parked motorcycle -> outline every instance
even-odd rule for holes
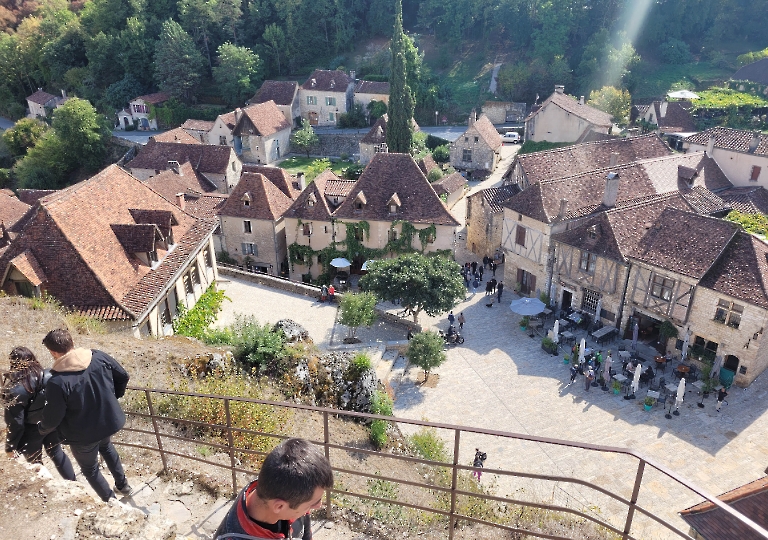
[[[451,345],[464,344],[464,338],[455,329],[452,325],[447,333],[446,333],[439,329],[439,333],[444,340],[446,345]]]

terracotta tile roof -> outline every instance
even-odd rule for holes
[[[735,518],[709,501],[704,502],[680,512],[681,517],[706,540],[762,540],[763,536],[758,534]],[[763,477],[753,482],[746,484],[719,496],[718,499],[728,504],[734,509],[758,524],[764,527],[768,524],[768,477]]]
[[[55,192],[55,190],[24,189],[19,189],[17,194],[19,199],[28,205],[33,205],[41,198]]]
[[[326,183],[325,195],[331,197],[338,196],[342,196],[346,197],[350,193],[356,182],[357,181],[343,179],[335,180],[331,179]]]
[[[203,144],[198,139],[188,134],[183,128],[179,127],[151,137],[154,140],[158,142],[180,143],[193,144]]]
[[[39,263],[32,252],[30,250],[26,250],[10,260],[10,264],[14,266],[33,286],[38,286],[47,281],[47,278]]]
[[[743,81],[745,80],[761,84],[768,85],[768,58],[764,58],[762,59],[748,64],[739,69],[731,78],[731,80],[739,81]]]
[[[25,215],[30,208],[30,204],[26,203],[14,196],[10,196],[4,193],[0,194],[0,223],[3,223],[7,228],[11,228],[15,224]]]
[[[383,114],[371,128],[366,135],[359,141],[364,144],[380,144],[386,142],[386,131],[387,115]]]
[[[164,102],[170,99],[170,94],[165,92],[157,92],[149,94],[140,96],[130,101],[141,100],[147,102],[145,103],[158,104]]]
[[[125,165],[131,169],[144,169],[165,170],[169,168],[168,161],[176,161],[180,163],[189,162],[196,171],[203,173],[224,174],[229,164],[233,150],[229,146],[173,143],[149,141],[139,152],[135,158]]]
[[[132,319],[131,315],[118,306],[82,306],[74,311],[81,315],[95,318],[103,320],[130,320]]]
[[[149,187],[170,201],[175,203],[175,196],[179,193],[206,193],[216,191],[216,186],[201,174],[194,170],[189,161],[184,161],[179,168],[179,173],[169,168],[150,178],[145,182]]]
[[[231,130],[235,127],[235,111],[231,111],[220,115],[216,119],[221,119],[224,124]]]
[[[768,244],[754,236],[744,232],[740,232],[716,264],[709,270],[700,283],[704,287],[714,290],[763,308],[768,310]]]
[[[619,139],[619,137],[617,136],[599,132],[591,128],[587,128],[576,141],[576,145],[577,144],[607,140]]]
[[[186,129],[198,131],[210,131],[213,127],[215,122],[211,121],[200,120],[194,119],[188,119],[180,126],[182,129]]]
[[[298,186],[298,180],[292,176],[284,169],[277,167],[272,167],[264,165],[257,165],[249,164],[243,166],[242,172],[258,173],[265,176],[287,196],[293,200],[298,196],[301,191]]]
[[[581,106],[576,98],[563,93],[554,92],[542,103],[540,108],[530,114],[526,120],[530,119],[543,110],[550,104],[557,106],[567,112],[596,126],[605,127],[612,126],[611,115],[585,104]]]
[[[744,153],[751,153],[757,155],[768,155],[768,135],[758,133],[759,141],[754,151],[750,152],[750,146],[754,138],[753,132],[724,127],[715,127],[685,138],[685,142],[691,143],[706,147],[709,141],[710,135],[715,136],[715,148],[719,148],[731,150]]]
[[[338,70],[326,70],[316,69],[302,86],[301,88],[308,90],[345,93],[349,84],[353,82],[345,72]]]
[[[431,154],[427,154],[426,156],[419,160],[418,165],[421,170],[426,177],[430,171],[435,168],[440,166],[436,163]]]
[[[485,114],[482,114],[473,124],[473,126],[481,137],[491,149],[498,149],[502,144],[502,137]]]
[[[244,173],[236,186],[221,209],[218,215],[225,216],[247,218],[257,220],[275,221],[281,218],[291,205],[293,201],[287,196],[268,179],[264,175],[256,173]]]
[[[661,102],[655,101],[653,105],[658,123],[658,127],[665,132],[691,132],[696,131],[696,126],[693,118],[689,111],[678,102],[667,102],[667,108],[665,117],[661,117]]]
[[[147,253],[155,250],[155,244],[156,240],[162,240],[162,236],[157,226],[152,224],[112,224],[110,226],[118,240],[128,254],[141,253]]]
[[[220,211],[223,207],[227,200],[228,195],[220,194],[205,194],[201,195],[195,194],[185,194],[185,211],[190,214],[202,220],[218,222],[218,216]]]
[[[390,82],[381,82],[361,80],[356,85],[354,91],[357,94],[361,93],[370,94],[382,94],[389,95],[390,91]]]
[[[438,195],[442,195],[444,193],[449,195],[463,188],[466,183],[466,179],[458,172],[452,173],[431,184],[433,188]]]
[[[702,278],[723,253],[729,243],[739,231],[739,225],[730,222],[672,208],[666,208],[629,254],[630,257],[646,263],[698,279]]]
[[[256,93],[248,102],[252,104],[261,103],[269,101],[273,101],[278,105],[288,106],[293,104],[298,88],[298,83],[295,81],[285,81],[265,80],[260,88]]]
[[[395,153],[380,153],[375,155],[361,175],[349,195],[334,213],[335,218],[383,221],[405,220],[414,223],[458,226],[457,222],[437,195],[418,166],[410,155]],[[394,194],[398,195],[402,203],[396,214],[390,214],[388,203]],[[355,210],[355,199],[361,192],[365,195],[366,203],[362,210]]]
[[[25,99],[37,104],[44,105],[50,101],[57,99],[57,96],[48,93],[42,90],[39,90],[34,93]]]
[[[515,160],[526,174],[530,184],[540,181],[574,175],[592,170],[601,169],[609,166],[612,154],[616,153],[617,165],[622,165],[644,159],[671,155],[672,152],[664,141],[655,133],[641,136],[592,142],[568,146],[550,150],[517,156]]]
[[[747,187],[734,187],[718,192],[718,196],[722,198],[732,209],[743,213],[756,214],[761,213],[768,214],[768,190],[760,186],[751,186]]]
[[[557,219],[560,209],[560,203],[563,198],[568,200],[565,218],[570,219],[605,209],[602,205],[607,173],[612,172],[618,173],[620,179],[617,203],[631,199],[676,191],[687,192],[698,185],[713,191],[731,186],[713,159],[709,158],[702,152],[688,154],[675,154],[659,158],[644,160],[611,168],[599,169],[567,177],[542,181],[532,185],[506,202],[506,207],[547,224]],[[699,171],[692,185],[678,177],[678,165],[690,167]]]
[[[290,130],[291,126],[282,113],[277,107],[274,101],[269,101],[252,105],[242,109],[243,114],[238,123],[233,130],[233,134],[243,136],[254,135],[266,137],[287,129]]]
[[[325,192],[329,183],[340,180],[329,168],[313,180],[300,194],[285,213],[283,217],[289,217],[296,218],[308,221],[312,220],[325,221],[329,221],[332,215],[332,211],[325,197]]]
[[[498,187],[488,188],[470,196],[483,196],[491,213],[494,214],[503,212],[503,203],[522,190],[515,184],[511,184]]]
[[[212,231],[214,224],[202,222],[187,214],[114,164],[89,179],[42,198],[34,220],[30,220],[18,238],[0,260],[0,267],[6,268],[10,258],[27,249],[35,253],[49,280],[48,290],[65,304],[78,307],[101,306],[121,306],[134,315],[140,314],[155,297],[141,304],[134,301],[129,305],[126,298],[140,288],[146,292],[145,279],[156,280],[158,275],[177,271],[179,267],[173,262],[184,252],[183,245],[199,241]],[[113,231],[112,225],[125,225],[139,223],[155,223],[161,230],[173,225],[173,236],[179,245],[166,256],[155,269],[151,269],[126,252]],[[52,246],[56,247],[55,255],[49,255]],[[153,289],[156,294],[160,294],[161,287]]]
[[[713,193],[707,189],[701,186],[696,186],[692,189],[688,190],[681,190],[680,193],[697,213],[705,215],[709,215],[724,214],[731,210],[731,206],[717,194]]]

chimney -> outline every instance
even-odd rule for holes
[[[555,93],[562,94],[564,93],[564,85],[555,85]]]
[[[67,98],[67,94],[65,89],[61,89],[61,94],[63,99],[66,100]]]
[[[469,116],[468,121],[468,127],[470,127],[475,123],[476,119],[476,110],[473,108]]]
[[[619,154],[618,152],[612,152],[610,155],[609,167],[614,167],[616,166],[618,162]]]
[[[237,125],[239,123],[240,119],[242,116],[242,109],[240,108],[236,108],[234,111],[234,115],[235,125]]]
[[[302,171],[297,173],[297,179],[299,184],[299,188],[302,192],[306,187],[306,182],[305,175]]]
[[[620,178],[618,173],[612,172],[607,174],[602,204],[608,208],[611,208],[615,206],[618,194]]]
[[[665,118],[666,116],[668,104],[669,103],[665,100],[661,102],[660,107],[660,116],[661,118]]]
[[[184,176],[183,175],[180,169],[180,165],[178,161],[168,160],[168,165],[169,169],[173,170],[177,175],[182,176]]]
[[[185,210],[185,198],[184,193],[179,193],[175,195],[176,199],[176,203],[177,205],[181,210]]]
[[[558,214],[558,218],[560,219],[564,219],[567,211],[568,199],[563,198],[560,202],[560,206]]]
[[[749,153],[754,153],[759,145],[761,140],[759,132],[753,132],[753,137],[749,145],[748,149]]]
[[[354,81],[356,80],[356,71],[354,70],[350,70],[349,73],[350,78]]]
[[[585,98],[583,95],[579,97],[579,102],[578,100],[579,105],[584,105],[585,103]]]
[[[713,153],[715,142],[715,137],[713,133],[710,133],[710,134],[707,145],[706,151],[706,155],[711,158]]]

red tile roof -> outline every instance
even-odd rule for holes
[[[696,126],[693,118],[689,111],[678,102],[667,102],[666,116],[662,117],[661,112],[661,102],[655,101],[652,105],[655,109],[655,113],[659,128],[665,132],[691,132],[696,131]]]
[[[733,209],[743,213],[756,214],[768,214],[768,190],[761,186],[750,186],[748,187],[734,187],[718,192],[718,196],[722,198]]]
[[[188,119],[180,126],[182,129],[186,129],[198,131],[210,131],[213,127],[215,122],[211,121],[207,121],[194,119]]]
[[[47,281],[45,274],[33,253],[29,250],[26,250],[10,260],[10,265],[12,265],[34,286],[38,286]]]
[[[285,213],[285,217],[297,218],[308,221],[310,220],[329,221],[332,215],[332,211],[325,197],[325,192],[329,183],[340,180],[329,168],[313,180],[300,194]]]
[[[488,188],[472,194],[468,197],[474,197],[479,196],[484,198],[491,214],[503,213],[503,203],[522,190],[515,184],[510,184],[498,187]]]
[[[456,226],[460,224],[453,217],[410,155],[395,153],[380,153],[375,155],[363,172],[348,196],[334,213],[334,217],[345,219],[355,219],[381,221],[405,220],[414,223],[421,223]],[[390,214],[389,202],[395,193],[402,203],[396,214]],[[367,201],[362,210],[355,209],[355,199],[362,193]]]
[[[361,144],[380,144],[386,142],[386,133],[387,115],[383,114],[376,122],[361,140]]]
[[[732,80],[739,81],[745,80],[761,84],[768,85],[768,58],[765,58],[748,64],[739,69],[731,78]]]
[[[368,94],[382,94],[389,95],[390,91],[390,82],[381,82],[361,80],[356,85],[354,91],[355,94],[363,93]]]
[[[430,171],[435,168],[440,166],[436,163],[431,154],[428,154],[419,160],[418,164],[420,169],[421,169],[426,177]]]
[[[202,173],[224,174],[232,158],[233,150],[228,146],[158,142],[150,140],[145,146],[141,148],[137,156],[125,165],[131,169],[144,169],[165,170],[169,168],[168,161],[175,161],[182,163],[189,161],[195,170]]]
[[[175,196],[179,193],[207,193],[216,191],[216,186],[201,174],[195,171],[189,161],[185,161],[180,165],[178,174],[175,170],[169,168],[150,178],[145,182],[148,186],[168,200],[175,203]]]
[[[247,218],[257,220],[275,221],[281,218],[291,205],[293,201],[288,197],[264,175],[256,173],[244,173],[236,186],[220,210],[219,215],[224,216]]]
[[[147,103],[153,104],[157,104],[162,103],[170,99],[170,94],[165,92],[158,92],[154,93],[140,96],[131,101],[139,100],[143,100]]]
[[[242,172],[258,173],[265,176],[287,196],[292,199],[295,199],[301,191],[298,186],[298,180],[292,176],[284,169],[277,167],[262,165],[247,164],[243,166]]]
[[[714,144],[715,148],[719,148],[731,150],[744,153],[751,153],[757,155],[768,155],[768,135],[758,133],[759,142],[754,151],[750,152],[750,146],[753,142],[754,136],[753,132],[724,127],[714,127],[686,138],[685,142],[691,143],[706,147],[708,144],[710,136],[714,136],[715,140]]]
[[[202,144],[201,141],[187,133],[183,128],[179,127],[151,137],[154,140],[158,142],[182,143],[191,144]]]
[[[740,232],[717,263],[711,268],[700,282],[701,286],[705,287],[758,306],[764,309],[768,309],[768,244],[754,236],[744,232]]]
[[[6,228],[10,228],[22,218],[30,208],[30,204],[26,203],[14,196],[10,196],[4,193],[0,193],[0,223],[4,224]]]
[[[550,104],[558,107],[567,112],[596,126],[603,127],[609,127],[612,126],[611,115],[585,104],[581,106],[576,98],[563,93],[554,92],[542,103],[540,108],[530,114],[526,120],[527,121],[543,110]]]
[[[55,192],[55,190],[26,189],[19,189],[17,194],[19,199],[28,205],[33,205],[41,198],[45,196]]]
[[[291,126],[282,113],[277,107],[274,101],[269,101],[252,105],[242,109],[243,114],[239,122],[233,130],[233,134],[243,136],[253,135],[267,137],[284,130],[290,130]]]
[[[30,101],[37,104],[44,105],[50,101],[57,99],[57,96],[53,95],[39,89],[38,91],[27,97],[26,100]]]
[[[288,106],[293,104],[298,88],[298,83],[295,81],[283,81],[265,80],[260,88],[256,93],[249,101],[252,104],[270,101],[274,101],[276,105]]]
[[[216,222],[218,223],[218,215],[223,206],[227,202],[228,195],[220,194],[185,194],[185,211],[199,219]]]
[[[475,120],[472,126],[489,147],[494,150],[500,147],[503,141],[501,136],[486,115],[482,114],[477,120]]]
[[[348,196],[357,181],[342,179],[337,180],[331,179],[326,183],[325,195],[329,197],[340,196]]]
[[[302,86],[303,89],[308,90],[345,93],[349,84],[354,81],[344,72],[339,70],[326,70],[316,69]]]
[[[433,188],[438,195],[447,194],[451,194],[463,188],[466,183],[466,179],[458,172],[452,173],[431,184]]]

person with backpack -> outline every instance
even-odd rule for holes
[[[10,354],[10,371],[6,376],[2,390],[2,398],[4,405],[4,417],[7,428],[7,434],[5,448],[8,457],[15,457],[21,453],[29,463],[42,463],[42,452],[43,448],[62,477],[67,480],[76,481],[76,476],[71,462],[62,449],[58,435],[55,431],[42,436],[36,424],[42,419],[42,412],[46,401],[45,386],[51,375],[49,370],[44,370],[30,349],[23,347],[15,347]]]
[[[473,463],[473,467],[476,469],[473,472],[473,476],[476,477],[479,483],[482,473],[482,469],[487,458],[487,454],[483,452],[476,448],[476,452]]]
[[[725,398],[728,394],[728,393],[725,388],[726,387],[721,387],[718,391],[716,403],[716,411],[719,412],[721,408],[722,404],[725,400]],[[726,403],[727,405],[727,400]]]

